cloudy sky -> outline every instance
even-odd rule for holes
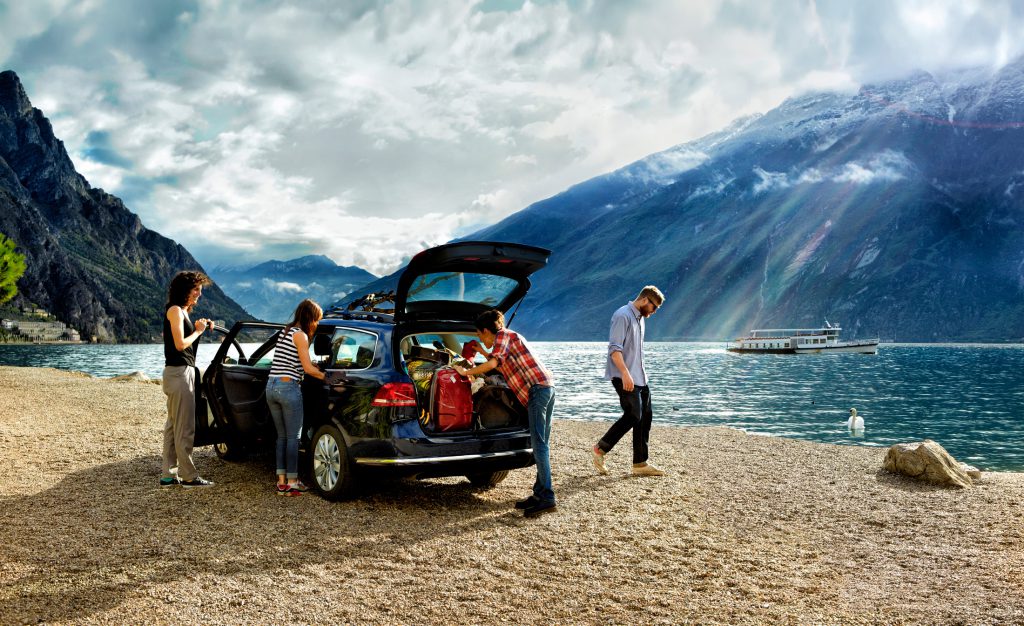
[[[865,82],[898,76],[917,68],[932,71],[959,66],[998,66],[1023,52],[1024,3],[998,0],[835,0],[823,1],[707,0],[397,0],[249,1],[235,0],[0,0],[0,68],[18,72],[34,105],[49,117],[80,171],[93,184],[121,197],[147,226],[182,243],[207,267],[320,254],[382,274],[421,249],[471,232],[584,180],[713,131],[739,116],[771,109],[788,97],[814,89],[853,90]]]

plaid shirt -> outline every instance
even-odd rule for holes
[[[498,362],[497,368],[522,404],[527,406],[529,398],[529,389],[535,385],[550,387],[554,385],[554,379],[550,371],[535,358],[530,350],[527,342],[521,335],[512,330],[500,329],[496,335],[493,347],[490,356]]]

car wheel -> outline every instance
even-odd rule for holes
[[[509,474],[509,470],[496,471],[498,472],[470,474],[466,476],[473,487],[480,488],[490,488],[495,486],[506,478]]]
[[[332,425],[323,425],[315,433],[312,440],[310,458],[310,474],[317,491],[324,497],[331,500],[341,499],[351,495],[353,484],[352,474],[346,445],[340,430]]]
[[[240,445],[234,442],[229,441],[225,441],[214,444],[214,449],[217,456],[224,461],[233,462],[243,461],[246,457],[246,450]]]

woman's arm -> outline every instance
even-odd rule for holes
[[[181,307],[177,306],[171,306],[168,310],[166,316],[170,323],[171,332],[175,348],[180,352],[191,346],[201,335],[207,327],[207,323],[205,319],[198,320],[195,324],[195,331],[187,337],[184,336],[184,324],[185,314]]]
[[[310,360],[308,339],[305,333],[298,329],[292,336],[292,340],[297,349],[298,355],[303,369],[306,374],[312,376],[321,380],[325,380],[326,374],[314,366]]]

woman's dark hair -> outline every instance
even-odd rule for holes
[[[485,311],[477,316],[474,323],[475,327],[479,330],[487,330],[495,334],[505,327],[505,319],[503,313],[496,309]]]
[[[293,319],[285,328],[283,332],[286,336],[291,328],[298,327],[311,339],[319,322],[323,317],[322,308],[314,301],[310,299],[304,299],[297,307],[294,314]]]
[[[179,306],[186,309],[186,311],[190,311],[192,307],[186,307],[188,300],[188,296],[193,289],[199,286],[211,285],[212,282],[204,273],[196,271],[181,271],[176,274],[172,280],[168,289],[167,301],[165,304],[165,310],[173,306]]]

